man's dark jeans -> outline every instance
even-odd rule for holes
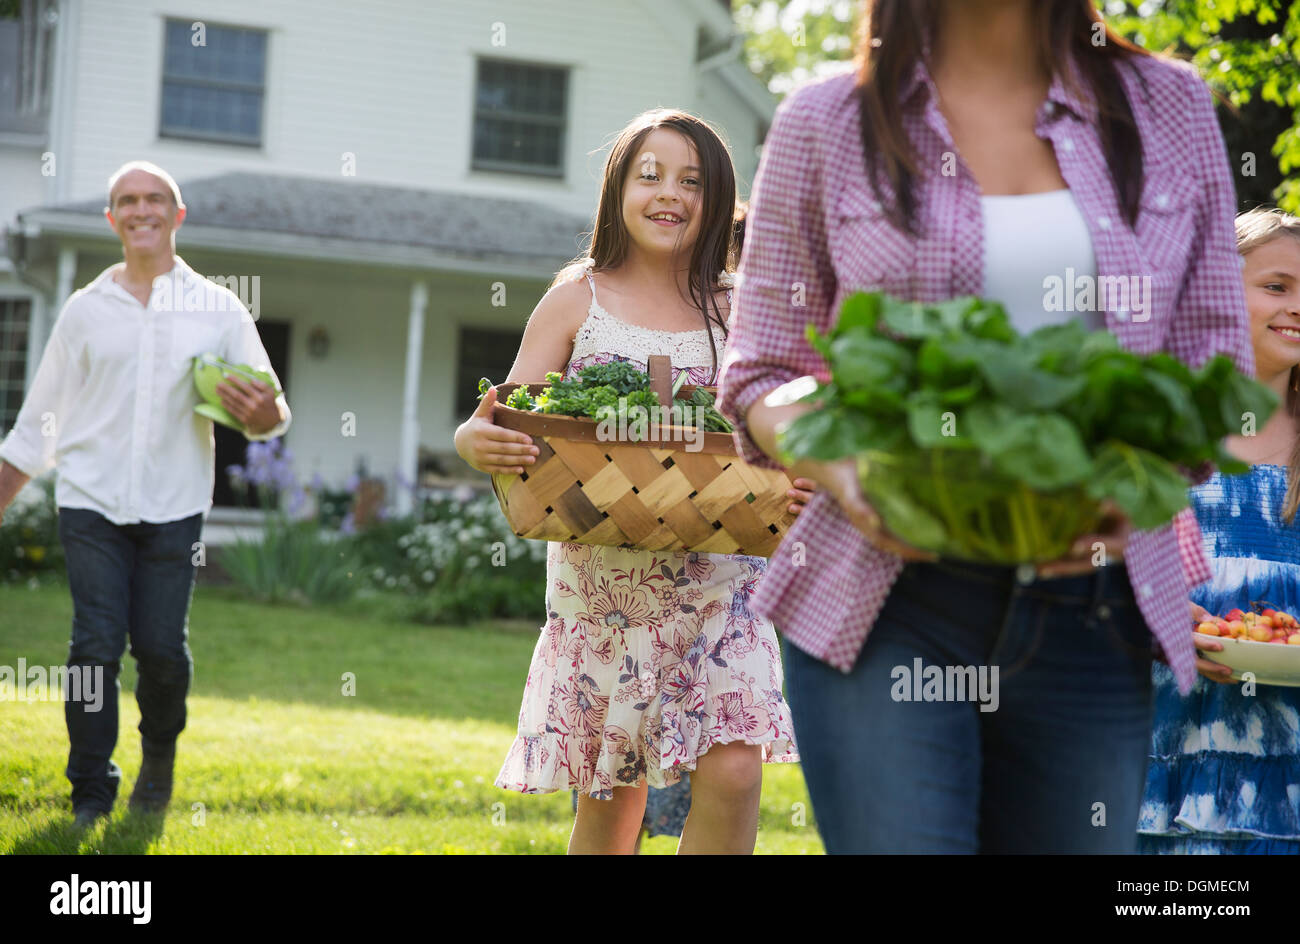
[[[90,808],[111,811],[122,774],[111,758],[118,736],[118,676],[127,639],[138,669],[136,696],[141,716],[139,727],[145,757],[169,758],[186,721],[185,701],[191,679],[192,659],[187,643],[188,614],[195,574],[193,559],[203,520],[202,513],[174,522],[115,525],[96,512],[82,509],[59,508],[58,528],[65,555],[74,611],[68,666],[104,666],[104,694],[101,711],[85,711],[85,705],[69,701],[64,704],[71,747],[66,775],[71,782],[73,809]]]

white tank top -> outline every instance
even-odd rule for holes
[[[983,297],[1002,302],[1015,329],[1025,334],[1047,323],[1061,323],[1081,317],[1089,331],[1105,328],[1104,314],[1093,301],[1093,311],[1079,311],[1076,303],[1086,283],[1092,282],[1083,302],[1096,298],[1096,267],[1090,234],[1083,216],[1069,188],[1035,194],[981,196],[984,231]]]

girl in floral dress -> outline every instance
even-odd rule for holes
[[[756,836],[762,761],[796,761],[777,640],[771,623],[754,617],[748,604],[767,561],[748,556],[646,551],[552,542],[548,556],[547,617],[528,673],[517,736],[496,785],[529,794],[574,789],[580,794],[569,852],[632,852],[641,829],[648,786],[665,787],[691,771],[692,800],[678,852],[752,853]],[[659,110],[637,117],[617,138],[607,162],[588,259],[563,271],[531,316],[509,381],[538,382],[550,370],[571,376],[588,364],[624,359],[644,371],[652,354],[670,355],[675,379],[683,371],[692,385],[714,383],[729,315],[728,270],[733,254],[734,171],[724,145],[708,124],[683,112]],[[494,388],[456,435],[457,450],[471,466],[488,473],[522,473],[538,453],[529,436],[493,425]],[[790,492],[794,512],[811,496],[801,479]]]

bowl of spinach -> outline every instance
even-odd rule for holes
[[[1097,527],[1105,503],[1117,505],[1140,531],[1160,527],[1187,505],[1188,471],[1216,466],[1225,474],[1240,474],[1249,468],[1226,451],[1221,440],[1252,422],[1261,427],[1279,401],[1267,387],[1239,373],[1228,355],[1216,355],[1194,370],[1168,353],[1139,354],[1123,349],[1109,331],[1088,332],[1080,320],[1044,326],[1025,336],[1015,331],[1000,303],[967,296],[931,305],[863,291],[845,299],[838,322],[825,336],[809,325],[808,341],[828,362],[829,381],[816,383],[802,399],[816,406],[781,430],[779,441],[788,460],[857,458],[863,490],[888,529],[912,545],[947,556],[1000,564],[1038,562],[1063,557],[1077,538]]]

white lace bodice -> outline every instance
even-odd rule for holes
[[[646,369],[650,355],[663,354],[670,356],[674,371],[687,370],[692,384],[711,384],[713,380],[709,333],[705,328],[675,332],[653,329],[628,323],[612,315],[600,305],[596,298],[594,282],[588,272],[587,277],[592,289],[592,299],[588,309],[588,316],[577,332],[566,376],[572,376],[578,369],[591,363],[604,363],[616,358],[623,358],[633,362],[642,370]],[[718,360],[721,364],[723,338],[715,329],[713,342],[718,350]]]

